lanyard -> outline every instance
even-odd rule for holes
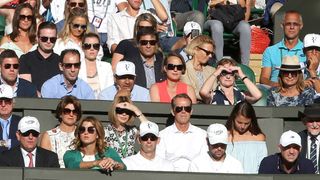
[[[120,147],[122,151],[121,153],[123,158],[126,157],[128,148],[128,133],[125,129],[126,136],[125,138],[125,142],[124,146],[122,145],[118,134],[116,129],[114,128],[112,129],[114,130],[118,143],[119,143],[119,147]]]
[[[106,8],[105,12],[102,18],[103,20],[105,18],[107,13],[108,7],[109,6],[111,2],[110,3],[111,0],[103,0],[102,6],[103,4],[104,6],[106,1],[107,1],[107,6],[105,6]],[[92,5],[91,3],[92,7],[92,8],[94,16],[96,16],[94,7],[95,1],[93,0],[92,1]],[[102,0],[96,0],[96,5],[97,4],[100,4]]]

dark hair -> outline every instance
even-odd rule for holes
[[[56,31],[56,35],[57,33],[57,28],[55,24],[51,22],[42,22],[38,27],[37,36],[41,35],[40,34],[40,31],[44,29],[51,29]]]
[[[9,49],[5,49],[0,55],[0,64],[2,64],[4,59],[7,58],[17,58],[19,61],[19,59],[16,53],[15,52],[15,51]]]
[[[80,60],[80,54],[78,50],[74,49],[66,49],[62,51],[60,57],[60,62],[63,63],[63,60],[66,55],[70,53],[71,54],[77,55],[79,58]]]
[[[36,21],[35,12],[32,7],[29,3],[23,3],[21,4],[20,4],[16,7],[12,22],[12,28],[13,28],[12,32],[9,36],[12,41],[16,42],[15,38],[16,39],[20,34],[19,27],[20,16],[19,18],[20,14],[20,13],[22,9],[27,8],[31,10],[33,18],[32,19],[31,25],[28,31],[28,36],[31,44],[35,44],[36,42],[36,34],[37,28]]]
[[[61,100],[57,106],[56,111],[56,115],[55,115],[57,119],[58,119],[60,123],[62,120],[60,116],[62,115],[63,111],[64,108],[69,104],[73,104],[74,108],[78,115],[77,116],[77,121],[79,121],[82,115],[81,104],[78,98],[74,96],[70,95],[69,95],[61,98]]]
[[[97,38],[99,42],[100,45],[100,39],[98,34],[91,32],[88,33],[84,34],[83,38],[82,39],[82,44],[84,44],[85,40],[88,38]]]
[[[163,62],[162,70],[163,74],[164,72],[165,74],[164,69],[167,65],[168,63],[168,59],[171,57],[175,57],[179,58],[183,66],[182,74],[185,74],[186,68],[186,64],[182,56],[176,52],[173,51],[169,53],[165,58]]]
[[[254,135],[263,134],[263,133],[258,124],[258,123],[254,108],[253,107],[250,103],[246,101],[243,101],[234,106],[234,107],[226,123],[226,127],[227,129],[230,133],[232,137],[232,143],[234,135],[233,132],[235,129],[235,120],[237,116],[241,115],[247,118],[250,118],[251,120],[250,127],[249,125],[248,131]]]
[[[142,28],[138,30],[136,39],[138,44],[139,44],[139,42],[142,36],[148,35],[155,36],[156,38],[157,43],[159,40],[159,39],[158,35],[156,31],[157,30],[155,30],[151,28]]]
[[[181,98],[188,99],[190,103],[191,108],[192,106],[192,101],[190,97],[185,93],[180,93],[182,94],[178,94],[172,98],[171,103],[171,107],[173,110],[176,106],[176,99]]]

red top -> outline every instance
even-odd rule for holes
[[[156,84],[158,88],[159,92],[160,100],[160,102],[166,102],[170,103],[172,98],[173,97],[170,97],[167,91],[167,89],[168,83],[166,79],[165,81],[164,81],[157,83]],[[187,94],[188,85],[184,83],[179,81],[177,84],[176,93],[176,94],[180,94],[184,93]]]

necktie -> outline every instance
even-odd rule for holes
[[[8,140],[8,136],[7,129],[9,123],[6,119],[5,121],[2,121],[2,139],[4,140]]]
[[[27,155],[28,156],[30,161],[29,162],[28,168],[29,167],[34,167],[33,162],[33,155],[30,151]]]
[[[311,160],[313,164],[315,169],[316,169],[316,173],[318,173],[318,169],[317,158],[317,149],[316,138],[314,137],[312,138],[311,139],[311,143],[310,156],[310,160]]]

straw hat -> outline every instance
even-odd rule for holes
[[[299,59],[297,56],[286,56],[282,58],[282,63],[280,68],[276,67],[278,68],[275,68],[283,71],[298,71],[304,69],[300,66]]]

